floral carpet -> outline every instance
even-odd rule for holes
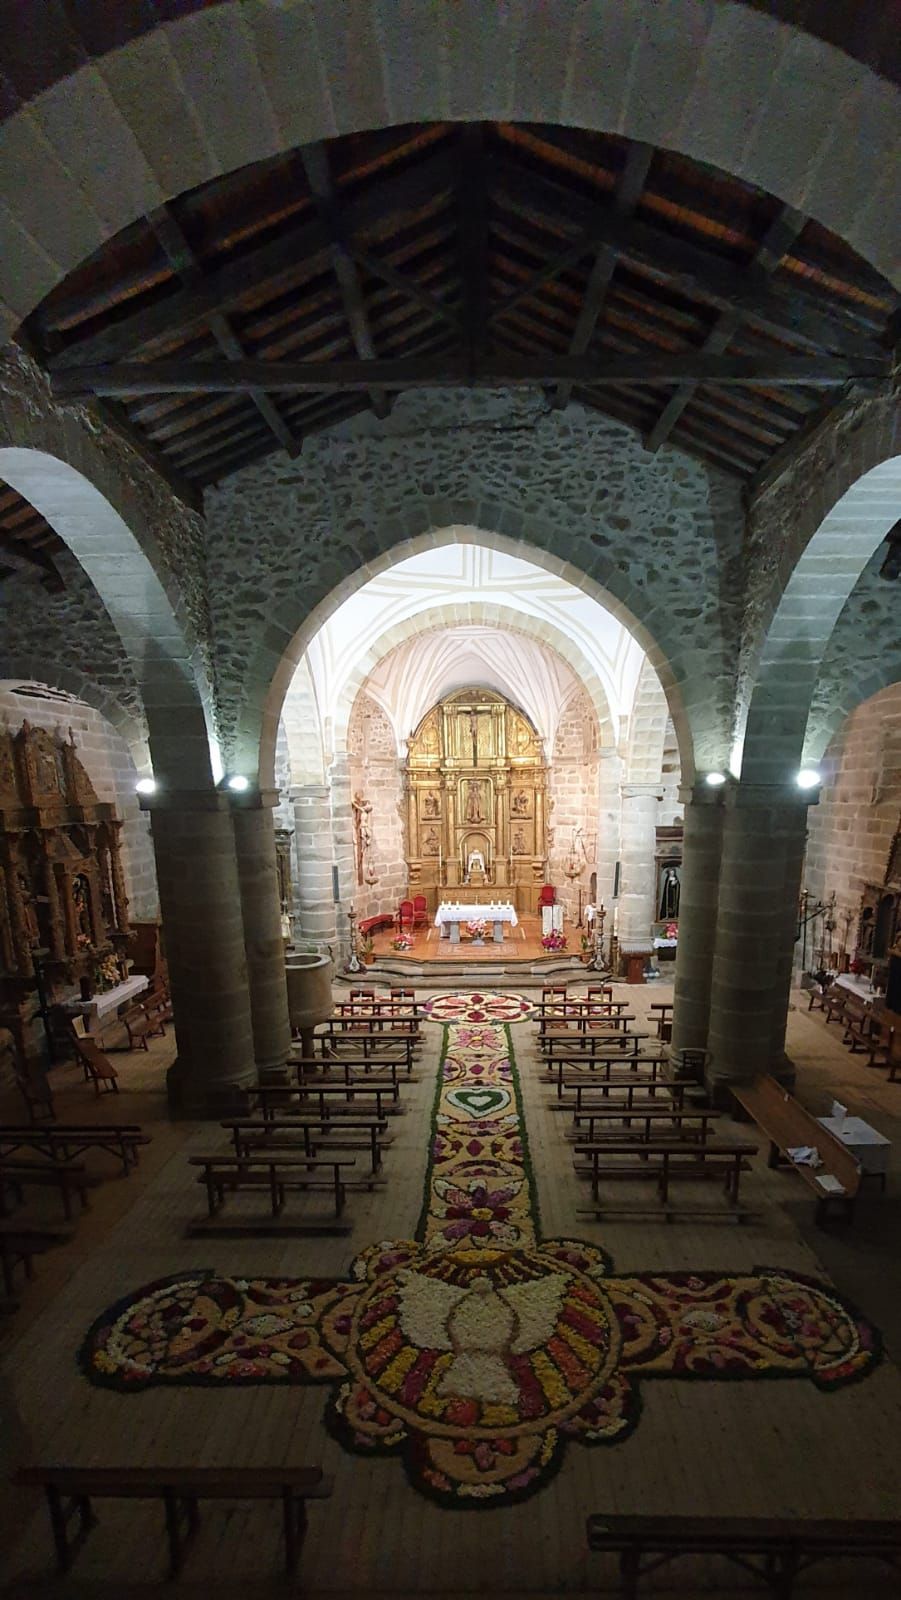
[[[326,1424],[347,1449],[364,1454],[398,1453],[415,1488],[448,1506],[507,1505],[540,1489],[560,1466],[568,1442],[611,1445],[635,1429],[640,1413],[639,1380],[650,1378],[717,1379],[806,1378],[825,1391],[867,1375],[879,1358],[879,1335],[843,1300],[824,1284],[775,1268],[735,1276],[709,1272],[616,1276],[605,1252],[582,1242],[541,1237],[510,1025],[529,1016],[530,1003],[518,995],[455,994],[431,1002],[431,1019],[444,1027],[423,1206],[415,1240],[375,1243],[356,1257],[350,1281],[220,1277],[197,1270],[149,1285],[105,1312],[91,1328],[81,1352],[82,1368],[93,1383],[130,1393],[156,1384],[329,1384]]]

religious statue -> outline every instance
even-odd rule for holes
[[[34,898],[29,880],[24,873],[18,872],[18,879],[22,908],[23,917],[29,945],[35,947],[40,945],[40,933]]]
[[[467,860],[466,877],[467,883],[473,871],[477,870],[484,875],[486,870],[484,857],[481,851],[473,850],[469,855]]]
[[[660,902],[658,916],[661,921],[676,920],[679,914],[680,886],[679,873],[677,867],[669,866],[664,869],[662,878]]]
[[[514,831],[512,843],[512,853],[515,855],[525,855],[527,852],[527,846],[524,831],[521,827],[517,827]]]
[[[437,795],[433,791],[428,791],[423,798],[423,816],[426,818],[437,818],[440,814],[440,803]]]
[[[529,815],[529,796],[526,790],[518,790],[514,795],[511,802],[511,811],[513,815],[525,817]]]
[[[357,791],[352,800],[353,817],[356,849],[357,881],[362,885],[364,881],[364,869],[365,857],[372,844],[372,836],[371,819],[373,807],[371,802],[365,799],[361,791]]]
[[[439,852],[439,836],[436,829],[432,827],[426,833],[423,840],[423,855],[428,856],[437,856]]]
[[[481,800],[481,785],[478,780],[468,780],[467,787],[467,797],[464,818],[467,823],[478,823],[484,821]]]
[[[79,948],[89,949],[94,942],[92,929],[89,884],[84,874],[77,874],[72,881],[72,897],[75,910],[76,938]]]

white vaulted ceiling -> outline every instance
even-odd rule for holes
[[[452,541],[393,565],[352,595],[326,622],[312,642],[306,656],[315,689],[325,747],[331,749],[334,730],[345,724],[349,705],[362,683],[389,715],[400,748],[430,705],[454,689],[474,685],[497,689],[525,709],[549,745],[553,741],[560,710],[578,681],[594,678],[594,704],[606,702],[615,738],[630,712],[645,653],[613,615],[571,583],[527,561],[490,549],[487,535],[471,528],[454,528]]]

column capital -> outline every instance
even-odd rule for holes
[[[293,785],[288,789],[289,798],[292,803],[305,799],[329,800],[331,793],[331,789],[329,785],[322,783]]]
[[[644,797],[659,799],[663,797],[663,786],[660,781],[643,783],[639,782],[628,782],[620,784],[620,791],[623,798]]]

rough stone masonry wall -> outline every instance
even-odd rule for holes
[[[21,694],[10,688],[0,688],[0,722],[17,732],[26,718],[31,724],[67,738],[71,727],[74,734],[78,753],[100,801],[113,803],[122,821],[122,857],[132,921],[155,919],[159,910],[155,868],[149,816],[140,812],[135,791],[136,769],[123,739],[100,714],[86,705],[44,689],[42,685],[28,685],[33,693]]]
[[[836,941],[840,940],[843,925],[841,911],[853,912],[852,943],[861,893],[865,882],[882,882],[891,843],[901,815],[901,683],[894,683],[855,709],[835,738],[822,765],[824,780],[818,805],[810,809],[804,884],[817,898],[835,891],[839,913]]]
[[[404,791],[402,766],[398,756],[393,730],[383,709],[370,696],[360,692],[352,710],[348,730],[348,748],[352,794],[359,792],[372,803],[371,823],[372,835],[371,863],[377,875],[377,883],[355,887],[358,918],[365,918],[381,912],[393,912],[408,890],[408,871],[405,856],[405,830],[403,816]]]
[[[897,584],[878,577],[887,550],[884,544],[880,546],[842,610],[824,655],[813,697],[805,745],[805,759],[818,761],[852,708],[901,676],[901,600]]]
[[[555,885],[569,920],[574,922],[578,914],[578,885],[581,880],[583,906],[588,902],[590,873],[595,868],[599,823],[599,730],[596,716],[586,693],[580,688],[563,709],[556,733],[549,783],[549,796],[552,802],[549,819],[552,840],[548,854],[548,881]],[[584,866],[581,879],[570,880],[563,871],[570,856],[574,829],[581,829],[587,860],[582,854],[578,839],[575,858]],[[576,943],[571,930],[570,947]]]
[[[282,653],[312,610],[361,567],[406,542],[455,523],[473,525],[544,551],[589,577],[636,613],[667,656],[693,716],[698,763],[722,762],[728,753],[741,607],[741,551],[744,521],[739,484],[667,447],[651,457],[632,430],[574,404],[558,412],[531,392],[419,392],[401,395],[385,421],[362,416],[305,441],[301,457],[291,463],[280,454],[240,471],[206,492],[208,567],[218,670],[220,732],[228,749],[240,736],[252,740],[254,717],[242,705],[263,698]]]

